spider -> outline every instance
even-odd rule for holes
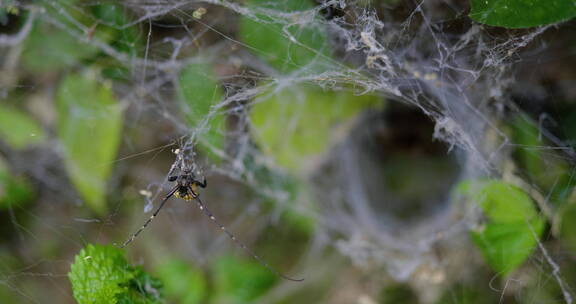
[[[119,248],[124,248],[134,240],[152,221],[158,214],[168,200],[173,196],[180,198],[186,201],[190,201],[194,200],[197,204],[198,208],[216,224],[236,245],[240,247],[253,257],[256,261],[273,273],[286,280],[300,282],[304,279],[295,279],[283,274],[275,269],[243,243],[236,238],[229,230],[216,219],[212,212],[208,209],[200,198],[198,187],[204,188],[208,185],[205,176],[201,182],[199,181],[191,168],[185,167],[180,169],[180,175],[169,175],[168,182],[176,182],[176,184],[163,199],[159,206],[145,223],[122,244]],[[183,162],[177,149],[175,153],[179,156],[179,160],[181,167]],[[174,171],[174,166],[170,171]]]

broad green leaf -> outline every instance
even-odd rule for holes
[[[319,155],[326,151],[329,145],[331,137],[337,124],[354,117],[360,111],[378,106],[381,102],[378,97],[371,95],[356,96],[347,91],[325,91],[317,87],[305,86],[294,86],[272,95],[265,95],[253,105],[250,114],[255,138],[263,151],[274,158],[280,165],[290,170],[296,171],[306,165],[305,160],[308,157]]]
[[[570,19],[576,16],[576,0],[471,0],[471,10],[469,16],[473,19],[481,23],[493,26],[497,26],[511,28],[523,28],[539,26],[556,23]]]
[[[217,303],[229,303],[234,304],[253,303],[255,299],[262,295],[273,286],[278,279],[275,274],[257,263],[244,261],[231,256],[225,256],[220,258],[215,262],[213,271],[214,277],[215,294],[219,295]]]
[[[178,90],[181,103],[181,107],[186,120],[194,128],[200,128],[200,137],[204,139],[210,146],[217,148],[223,148],[225,125],[225,115],[222,113],[223,109],[219,109],[215,115],[208,117],[209,114],[217,103],[223,100],[223,92],[213,73],[211,64],[189,64],[182,72],[178,80]],[[208,149],[209,155],[214,155],[209,152],[212,150]],[[203,123],[208,119],[206,125]]]
[[[499,181],[490,181],[478,184],[481,188],[476,196],[485,215],[489,217],[492,221],[501,223],[510,222],[522,222],[536,218],[539,216],[530,197],[518,187]]]
[[[58,133],[63,145],[64,153],[64,161],[72,182],[90,208],[99,214],[104,214],[106,210],[105,197],[107,180],[111,173],[119,144],[122,124],[122,114],[120,106],[114,97],[109,83],[100,83],[93,72],[83,74],[70,74],[63,80],[58,89],[56,100],[58,113]]]
[[[3,209],[26,203],[32,200],[34,194],[30,183],[25,179],[23,177],[15,176],[11,173],[4,159],[0,157],[0,209]]]
[[[7,106],[0,106],[0,140],[4,141],[15,149],[21,149],[38,143],[44,141],[46,137],[43,129],[36,121],[23,112]]]
[[[492,269],[505,276],[522,264],[532,253],[544,229],[545,222],[536,209],[529,196],[520,189],[512,185],[496,180],[491,181],[464,182],[459,187],[461,191],[473,198],[479,205],[487,218],[485,225],[476,231],[471,233],[474,243],[478,246],[487,262]]]
[[[49,72],[58,71],[67,67],[73,66],[82,60],[94,56],[98,51],[98,49],[88,44],[82,42],[65,31],[61,30],[42,22],[37,22],[25,43],[22,60],[25,67],[31,71],[36,72]]]
[[[68,274],[72,287],[74,297],[79,304],[155,304],[160,303],[161,284],[158,280],[151,277],[140,268],[130,266],[126,260],[123,251],[113,246],[94,245],[89,244],[77,254]]]
[[[207,291],[207,284],[203,274],[200,270],[185,262],[177,259],[171,259],[164,263],[157,268],[158,275],[164,283],[164,288],[167,298],[172,300],[175,303],[189,304],[204,303]]]
[[[248,0],[247,7],[266,9],[275,11],[280,15],[287,12],[301,12],[300,16],[295,14],[293,20],[284,19],[280,17],[257,13],[256,17],[260,20],[254,20],[245,15],[241,15],[239,35],[242,42],[247,45],[249,50],[283,73],[288,73],[305,68],[314,72],[319,72],[327,69],[327,63],[330,58],[330,48],[327,42],[326,33],[318,23],[312,24],[315,19],[307,20],[311,16],[305,11],[314,8],[312,1],[304,0],[270,1],[264,0]],[[293,41],[284,31],[288,32],[294,39]]]
[[[537,244],[537,240],[530,229],[530,225],[535,232],[537,237],[540,237],[544,228],[544,221],[541,219],[534,219],[528,223],[524,222],[496,223],[490,223],[478,231],[474,231],[471,233],[473,241],[480,249],[484,257],[493,270],[497,271],[499,274],[506,275],[522,264],[532,253]]]

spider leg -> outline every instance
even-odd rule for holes
[[[305,279],[297,279],[289,277],[283,274],[271,266],[264,260],[243,243],[236,238],[228,229],[217,220],[210,210],[206,208],[206,207],[198,195],[194,197],[200,210],[207,216],[238,246],[244,250],[250,255],[259,263],[273,273],[284,279],[291,281],[300,282]]]
[[[134,240],[150,223],[158,214],[168,200],[178,189],[178,185],[177,185],[165,196],[160,205],[150,217],[141,227],[141,228],[131,235],[129,239],[124,242],[119,248],[124,248]]]
[[[203,179],[202,183],[197,182],[198,185],[203,188],[206,188],[207,184],[207,181],[205,177],[203,177]]]

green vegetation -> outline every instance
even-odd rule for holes
[[[122,250],[112,246],[94,245],[89,244],[77,254],[68,274],[74,295],[79,304],[126,304],[130,303],[139,304],[148,304],[161,303],[161,283],[156,279],[150,276],[139,267],[134,267],[129,265]]]
[[[459,190],[473,197],[474,202],[478,203],[487,219],[486,223],[478,229],[471,232],[474,243],[478,246],[489,265],[499,274],[506,275],[517,268],[529,257],[539,241],[543,231],[545,222],[538,212],[529,196],[515,186],[498,181],[488,181],[486,182],[466,182],[461,185]]]
[[[523,28],[541,26],[568,20],[576,16],[576,4],[574,0],[508,0],[504,1],[496,0],[471,0],[471,6],[470,17],[479,22],[489,25],[510,28]]]
[[[343,1],[298,0],[188,1],[38,1],[4,0],[0,9],[0,303],[156,304],[341,303],[558,303],[576,288],[576,101],[573,85],[576,81],[575,0],[471,0],[466,2],[375,0]],[[154,206],[175,186],[169,177],[182,173],[174,153],[178,150],[199,179],[206,176],[209,186],[197,190],[208,208],[235,236],[216,228],[194,202],[173,197],[134,242],[123,250],[109,244],[121,241],[151,216],[142,210]],[[267,266],[292,277],[305,278],[304,284],[284,280]],[[424,118],[423,128],[414,112]]]

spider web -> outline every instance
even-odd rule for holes
[[[32,177],[42,196],[35,207],[10,209],[7,218],[16,237],[8,246],[22,255],[21,268],[1,270],[0,283],[15,301],[41,303],[47,298],[73,303],[66,276],[72,256],[87,242],[110,242],[129,235],[170,187],[167,178],[178,162],[171,150],[180,149],[203,175],[208,176],[210,187],[201,195],[226,225],[248,245],[267,248],[264,242],[279,243],[288,240],[276,240],[266,230],[283,228],[286,212],[308,219],[316,225],[313,234],[293,252],[287,251],[269,262],[290,261],[280,268],[304,274],[306,285],[296,286],[281,281],[256,300],[267,304],[305,293],[315,287],[325,303],[375,303],[382,286],[407,283],[424,303],[432,303],[459,280],[470,281],[475,271],[481,271],[476,283],[492,289],[499,301],[515,296],[538,302],[535,291],[560,288],[558,301],[573,302],[572,284],[564,278],[562,265],[573,259],[556,241],[541,242],[523,270],[495,285],[501,275],[491,276],[473,244],[468,239],[468,231],[478,227],[483,220],[478,207],[461,204],[451,194],[459,181],[483,178],[500,178],[529,192],[548,221],[555,223],[558,210],[550,201],[553,190],[543,190],[517,162],[512,153],[525,145],[512,136],[506,123],[514,115],[537,127],[542,146],[532,147],[548,157],[572,164],[574,152],[565,138],[557,135],[554,117],[548,118],[546,111],[522,103],[522,71],[537,58],[549,57],[549,32],[563,29],[543,27],[528,30],[500,31],[476,24],[463,15],[467,8],[454,1],[430,1],[399,3],[395,1],[317,1],[309,9],[294,11],[279,10],[276,1],[264,1],[260,6],[234,1],[209,0],[205,1],[121,1],[115,6],[131,18],[120,25],[87,14],[92,6],[110,3],[99,1],[44,1],[36,3],[9,1],[3,4],[25,12],[21,26],[0,36],[3,71],[2,95],[18,90],[41,98],[50,94],[33,75],[27,85],[5,76],[19,68],[18,59],[35,22],[43,22],[104,54],[123,69],[122,80],[114,88],[125,113],[121,150],[109,189],[117,198],[111,198],[109,214],[103,218],[88,217],[62,166],[53,164],[63,156],[56,143],[29,153],[19,153],[5,149],[13,168]],[[305,86],[353,96],[377,96],[386,107],[361,112],[331,131],[328,150],[303,160],[299,170],[287,170],[255,137],[259,127],[250,110],[291,89],[295,98],[278,99],[286,109],[304,104]],[[147,267],[173,252],[200,267],[208,267],[219,254],[235,250],[192,206],[174,200],[163,211],[164,215],[145,230],[132,257]],[[194,85],[178,82],[183,69],[190,64],[210,64],[223,94],[193,124],[186,120],[178,92]],[[267,51],[253,47],[239,37],[237,24],[241,18],[257,23],[312,54],[314,59],[302,64],[296,52],[282,59],[289,72],[282,71],[265,59]],[[397,194],[388,183],[400,176],[390,167],[396,165],[422,177],[416,191],[434,191],[415,198]],[[133,30],[141,43],[133,45],[133,52],[120,52],[113,42],[92,34],[101,24],[119,31]],[[310,47],[301,37],[306,28],[325,33],[330,49]],[[411,129],[425,156],[410,148],[396,150],[402,131]],[[308,112],[286,110],[287,128],[313,118]],[[348,282],[369,275],[369,288]],[[226,117],[224,127],[214,128],[219,117]],[[210,136],[223,137],[223,145],[214,144]],[[315,286],[329,280],[332,288]],[[382,136],[383,147],[374,147]],[[47,246],[44,239],[58,239]],[[349,278],[330,281],[331,276]],[[34,222],[31,227],[19,218]],[[131,213],[119,211],[130,207]]]

